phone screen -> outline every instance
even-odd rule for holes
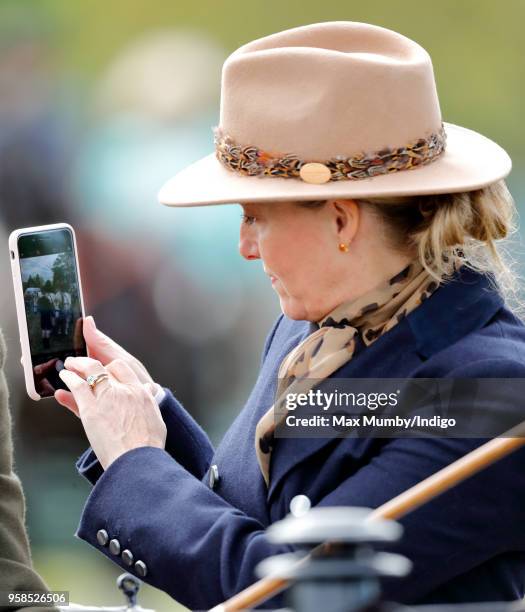
[[[72,232],[66,228],[19,235],[18,247],[26,316],[34,380],[36,392],[42,397],[52,396],[56,389],[67,389],[58,374],[64,366],[64,360],[69,356],[86,356],[87,352],[82,330],[82,314],[80,288]]]

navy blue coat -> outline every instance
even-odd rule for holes
[[[307,322],[292,321],[281,315],[267,338],[258,379],[245,405],[215,450],[204,431],[169,392],[160,407],[168,432],[165,450],[146,446],[126,452],[104,472],[90,448],[78,461],[78,470],[94,484],[82,514],[77,534],[127,571],[131,568],[97,541],[97,532],[102,529],[148,566],[145,580],[192,609],[206,609],[227,599],[255,581],[254,568],[266,556],[289,551],[291,547],[268,543],[264,528],[287,515],[292,497],[305,493],[314,504],[377,507],[476,447],[482,440],[402,438],[278,439],[272,456],[269,491],[263,482],[254,451],[254,428],[273,400],[278,368],[284,356],[317,327]],[[407,578],[383,583],[387,599],[407,603],[514,600],[524,596],[525,557],[525,451],[518,451],[403,518],[405,532],[402,542],[394,548],[414,561],[413,573]],[[367,348],[360,343],[352,359],[333,375],[347,378],[462,377],[525,377],[525,325],[509,311],[500,295],[490,288],[487,277],[464,269],[451,283],[444,285],[400,323]],[[213,491],[208,483],[211,464],[216,464],[221,477]],[[282,603],[280,595],[262,606],[275,608]]]

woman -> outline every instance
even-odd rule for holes
[[[54,315],[55,312],[53,302],[53,294],[43,290],[43,293],[37,302],[38,310],[40,314],[40,323],[43,350],[50,349],[50,339],[53,329],[55,320]]]
[[[473,131],[442,123],[429,56],[419,45],[394,32],[366,24],[337,22],[295,28],[247,44],[228,58],[223,71],[220,126],[216,131],[216,152],[176,175],[159,193],[163,204],[180,206],[241,202],[244,209],[239,248],[243,258],[261,260],[284,311],[269,334],[256,387],[217,449],[171,393],[155,384],[142,364],[100,332],[89,317],[83,329],[92,358],[68,359],[60,375],[72,392],[58,391],[55,399],[80,415],[92,447],[79,459],[78,468],[94,485],[81,517],[78,534],[118,564],[133,571],[189,607],[203,609],[219,603],[255,581],[254,568],[265,557],[291,549],[269,543],[263,529],[287,514],[292,497],[305,493],[315,505],[378,506],[478,446],[481,440],[445,438],[274,438],[274,400],[279,378],[279,395],[313,379],[523,377],[525,373],[525,327],[504,302],[508,278],[497,285],[493,276],[509,277],[494,244],[511,231],[513,202],[502,180],[510,170],[510,159],[499,146]],[[415,567],[409,578],[384,584],[386,598],[402,602],[506,601],[522,597],[525,566],[523,453],[516,453],[402,519],[406,534],[396,549],[411,558]],[[277,608],[279,597],[264,605]]]

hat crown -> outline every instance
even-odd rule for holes
[[[304,161],[324,161],[339,155],[348,157],[394,147],[400,147],[439,132],[442,122],[431,60],[428,54],[420,45],[400,34],[378,26],[353,22],[329,22],[295,28],[252,41],[236,50],[225,62],[222,75],[220,130],[242,146],[252,145],[273,155],[294,154]]]

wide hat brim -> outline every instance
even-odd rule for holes
[[[248,177],[227,169],[219,162],[213,153],[190,165],[167,181],[160,190],[158,198],[163,205],[181,207],[213,205],[231,203],[277,201],[298,201],[343,198],[388,197],[392,196],[452,193],[475,190],[491,184],[507,176],[511,170],[512,162],[506,151],[493,141],[474,131],[448,123],[443,123],[447,137],[446,151],[428,165],[366,179],[333,181],[318,185],[307,183],[298,178]]]

